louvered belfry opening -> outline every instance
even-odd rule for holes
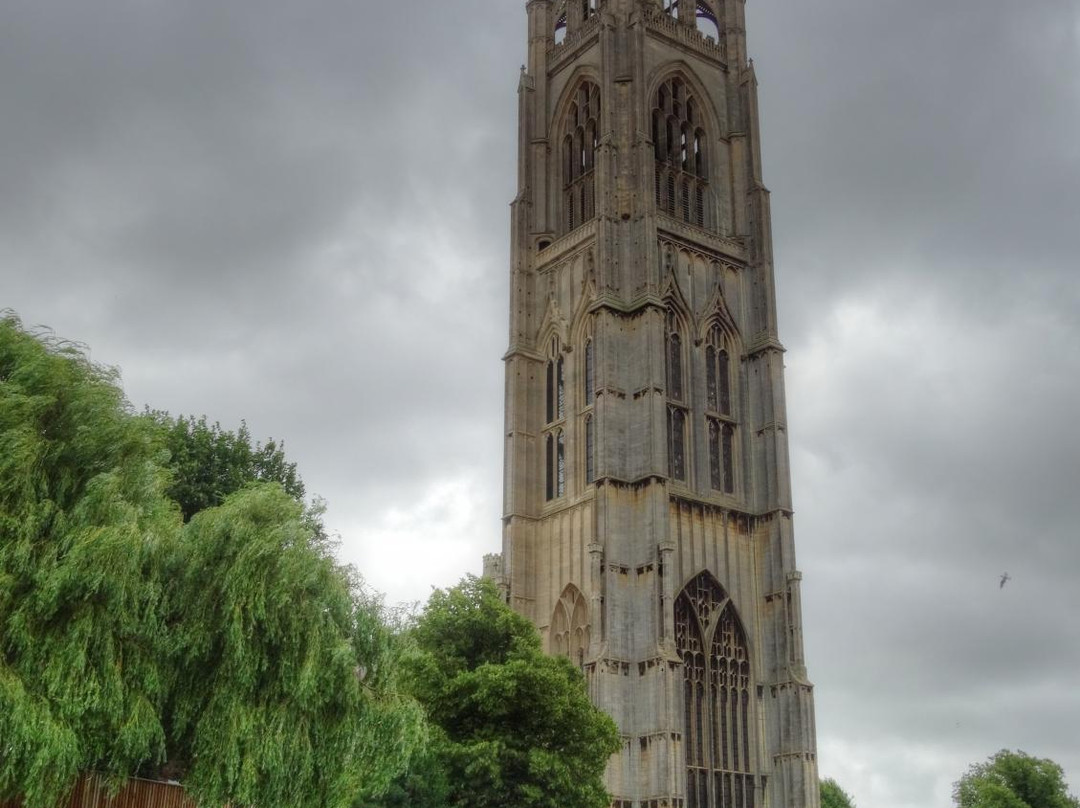
[[[708,139],[701,123],[702,114],[689,88],[681,78],[673,77],[660,86],[655,97],[652,115],[652,136],[655,160],[654,192],[657,209],[670,216],[700,227],[707,226],[705,198],[708,188],[708,170],[705,147]]]
[[[751,679],[746,637],[733,605],[720,586],[708,573],[701,573],[685,587],[675,603],[675,644],[683,661],[684,721],[684,744],[686,764],[686,808],[754,808],[754,780],[751,756]]]
[[[595,191],[596,159],[599,143],[600,91],[598,86],[588,81],[583,81],[575,93],[566,117],[563,145],[563,219],[567,233],[593,218],[595,214]]]

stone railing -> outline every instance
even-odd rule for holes
[[[672,16],[649,5],[645,18],[645,22],[648,28],[682,45],[687,46],[707,56],[722,62],[726,62],[726,50],[723,42],[717,42],[712,36],[706,36],[695,28],[685,25]]]
[[[697,244],[713,251],[743,262],[748,259],[747,247],[743,239],[724,236],[686,223],[663,214],[658,214],[657,227],[660,231],[691,244]]]
[[[565,39],[559,43],[552,43],[548,50],[548,69],[555,69],[577,52],[580,46],[587,43],[596,36],[600,26],[600,14],[592,14],[574,33],[568,33]]]
[[[540,270],[549,262],[565,254],[596,236],[597,230],[597,220],[594,218],[575,229],[538,252],[535,261],[535,267]]]

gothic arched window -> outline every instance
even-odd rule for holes
[[[750,661],[745,633],[733,606],[721,587],[708,573],[702,572],[686,586],[675,602],[675,643],[682,660],[684,703],[684,746],[686,766],[686,808],[754,808],[754,781],[750,739],[752,730]]]
[[[563,218],[567,232],[574,229],[595,216],[595,191],[596,155],[599,144],[600,104],[600,93],[598,85],[584,80],[575,92],[565,120],[563,142]]]
[[[706,148],[707,137],[699,122],[698,105],[688,85],[678,76],[669,79],[657,90],[652,115],[652,130],[655,164],[655,202],[659,210],[701,228],[706,226],[706,209],[705,202],[708,186]]]
[[[735,489],[735,471],[734,452],[735,424],[732,407],[732,369],[730,343],[719,325],[714,325],[710,330],[705,349],[706,371],[706,417],[707,423],[711,488],[731,495]]]

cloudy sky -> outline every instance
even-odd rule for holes
[[[119,366],[132,404],[205,415],[232,429],[245,418],[255,436],[283,438],[310,491],[326,497],[343,556],[392,602],[424,599],[432,586],[450,585],[499,545],[503,351],[506,345],[509,202],[514,193],[515,88],[524,52],[524,0],[387,2],[331,0],[10,0],[0,4],[0,306],[90,346],[94,360]],[[786,345],[798,547],[803,571],[807,654],[817,693],[821,772],[838,779],[864,808],[948,806],[951,783],[968,765],[1005,746],[1056,759],[1080,792],[1080,426],[1080,6],[1076,0],[820,0],[814,3],[749,0],[747,29],[761,85],[765,173],[773,195],[782,337]]]

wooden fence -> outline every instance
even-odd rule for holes
[[[175,784],[132,778],[127,781],[115,796],[110,797],[103,779],[97,775],[89,774],[81,777],[66,803],[62,803],[58,808],[196,808],[196,803],[186,795],[182,787]],[[19,803],[0,803],[0,808],[21,808]]]

